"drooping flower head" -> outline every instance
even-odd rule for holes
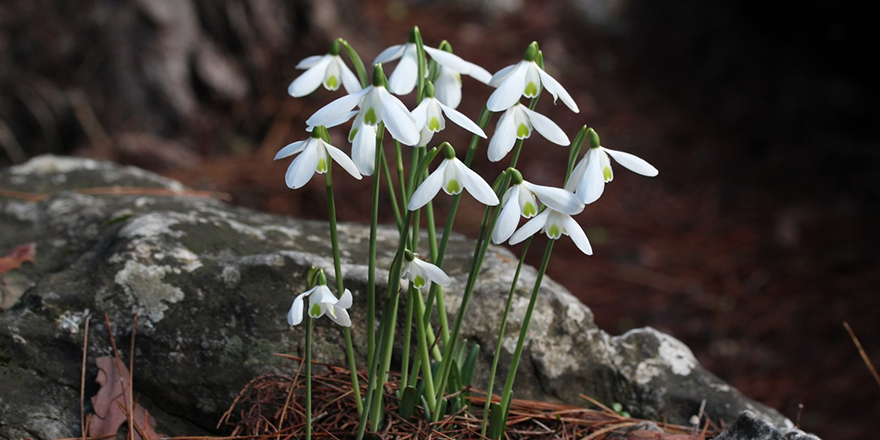
[[[506,171],[511,179],[511,186],[502,197],[502,210],[499,216],[492,234],[492,241],[497,244],[504,242],[513,234],[518,224],[520,217],[527,218],[535,217],[538,213],[538,200],[547,207],[563,214],[572,215],[579,213],[583,210],[584,204],[577,199],[574,194],[564,189],[534,184],[524,180],[518,170],[510,168]]]
[[[519,101],[522,96],[533,98],[537,96],[543,86],[554,98],[554,103],[558,97],[575,113],[579,112],[578,107],[572,98],[559,82],[543,70],[536,62],[539,52],[537,42],[532,42],[526,51],[523,60],[516,64],[503,68],[494,74],[488,85],[497,87],[488,100],[487,107],[490,111],[497,112],[507,110]]]
[[[417,145],[419,138],[419,131],[411,114],[400,100],[390,94],[386,87],[386,79],[380,63],[374,66],[373,83],[362,91],[342,97],[326,105],[320,109],[307,120],[307,124],[313,126],[335,123],[353,115],[357,115],[349,139],[353,143],[352,156],[358,168],[363,175],[372,175],[375,167],[376,127],[382,121],[393,138],[407,145]],[[359,107],[357,113],[351,111],[355,106]]]
[[[458,106],[461,95],[460,74],[467,74],[484,83],[488,83],[492,76],[488,71],[451,53],[451,46],[447,44],[449,51],[444,50],[443,42],[439,49],[423,45],[425,51],[445,72],[441,69],[438,79],[438,98],[447,105],[453,108]],[[385,63],[398,59],[401,60],[389,78],[389,89],[393,94],[404,95],[411,93],[418,81],[418,61],[416,40],[418,36],[418,27],[414,27],[410,33],[407,44],[392,46],[382,51],[372,64]],[[455,85],[451,84],[450,79],[455,79]]]
[[[421,130],[418,145],[425,146],[432,138],[435,133],[445,129],[446,123],[444,115],[452,121],[463,128],[481,137],[486,138],[484,131],[475,123],[463,114],[443,103],[435,97],[435,86],[428,80],[425,86],[425,95],[423,100],[411,113],[416,122],[416,127]]]
[[[326,133],[326,129],[321,125],[313,128],[309,139],[292,143],[279,150],[274,159],[278,160],[299,153],[301,154],[293,160],[286,173],[285,180],[289,188],[297,189],[305,185],[316,172],[320,174],[326,173],[331,165],[331,159],[337,163],[359,181],[362,177],[354,163],[345,153],[322,139],[322,134]]]
[[[433,264],[423,260],[420,257],[409,250],[406,250],[404,263],[401,274],[401,277],[410,281],[415,288],[421,288],[433,283],[447,288],[451,283],[451,281],[442,269]]]
[[[514,233],[510,239],[510,244],[514,245],[519,243],[538,232],[543,231],[550,239],[557,240],[564,235],[570,236],[577,248],[587,255],[592,255],[592,248],[586,235],[580,225],[573,219],[571,215],[562,213],[554,210],[549,207],[530,220]]]
[[[307,57],[298,63],[296,69],[308,69],[290,84],[287,92],[294,97],[301,97],[310,94],[322,84],[326,90],[337,91],[342,84],[348,93],[355,93],[361,90],[361,85],[357,78],[344,62],[339,55],[340,49],[340,40],[334,40],[327,54]]]
[[[295,326],[301,323],[303,319],[304,299],[308,297],[308,314],[312,319],[316,319],[326,315],[330,319],[337,324],[344,327],[351,327],[351,320],[347,310],[352,306],[352,293],[346,288],[341,298],[336,298],[326,285],[326,278],[320,270],[317,283],[313,288],[297,296],[294,300],[291,307],[288,312],[287,319],[289,325]]]
[[[658,176],[658,170],[643,159],[631,154],[620,151],[608,149],[601,146],[598,134],[591,127],[587,132],[590,148],[587,153],[574,169],[565,187],[568,191],[575,191],[576,195],[583,203],[588,204],[595,202],[604,193],[604,184],[613,180],[610,157],[615,159],[620,165],[638,174],[650,177]]]
[[[497,122],[495,131],[488,147],[488,156],[490,161],[497,162],[504,158],[511,150],[515,144],[517,139],[529,138],[534,129],[548,140],[558,145],[566,146],[570,144],[569,138],[560,127],[547,117],[530,109],[520,103],[516,103],[504,112]]]
[[[438,168],[426,178],[413,194],[408,205],[409,211],[414,211],[424,206],[436,196],[441,188],[449,195],[457,195],[465,189],[478,201],[488,206],[498,205],[499,201],[491,187],[476,173],[455,157],[455,152],[451,145],[445,142],[445,158]]]

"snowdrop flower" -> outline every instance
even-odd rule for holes
[[[538,54],[538,48],[537,43],[533,42],[526,51],[523,60],[516,64],[504,68],[497,72],[490,80],[489,85],[497,87],[488,100],[487,107],[490,111],[497,112],[506,110],[518,102],[522,95],[532,99],[539,94],[542,86],[554,97],[554,104],[558,97],[575,113],[579,112],[578,107],[572,98],[559,82],[539,67],[536,61]]]
[[[337,148],[325,142],[321,137],[322,132],[327,132],[323,127],[315,127],[309,139],[292,143],[281,149],[273,159],[278,160],[295,154],[301,153],[291,164],[286,172],[285,181],[289,188],[297,189],[305,185],[316,172],[322,174],[326,173],[330,166],[331,158],[356,179],[360,180],[362,177],[352,160],[343,152]]]
[[[512,186],[507,190],[502,199],[503,206],[492,235],[492,241],[497,245],[507,240],[514,232],[518,224],[520,216],[527,218],[532,218],[538,214],[538,207],[536,198],[549,208],[563,214],[571,215],[579,213],[583,210],[584,206],[572,193],[561,188],[538,185],[525,181],[519,171],[510,167],[507,172],[511,176]]]
[[[349,139],[353,142],[352,156],[360,172],[365,175],[372,175],[375,165],[376,139],[376,126],[383,121],[393,138],[407,145],[417,145],[419,138],[419,131],[412,116],[402,102],[388,92],[381,64],[377,64],[374,69],[373,84],[358,92],[347,95],[332,102],[321,108],[306,121],[307,125],[315,126],[335,123],[347,117],[358,114]],[[358,112],[351,112],[356,106],[360,108]]]
[[[524,139],[529,137],[535,129],[548,140],[556,144],[565,146],[570,144],[570,140],[560,127],[547,117],[517,102],[504,112],[497,122],[495,131],[488,147],[488,156],[491,161],[496,162],[504,158],[510,151],[518,139]]]
[[[295,326],[301,323],[303,319],[303,314],[304,298],[309,297],[309,305],[308,314],[312,319],[316,319],[326,315],[330,319],[337,324],[344,327],[350,327],[352,323],[347,310],[352,306],[352,293],[346,288],[342,297],[337,299],[326,285],[318,285],[313,288],[299,295],[295,298],[287,316],[288,325]]]
[[[418,210],[432,200],[441,188],[449,195],[455,195],[461,193],[464,188],[478,201],[489,206],[499,205],[499,200],[490,186],[476,173],[455,157],[455,152],[451,145],[445,142],[445,159],[437,169],[427,177],[417,189],[410,200],[408,206],[409,211]]]
[[[568,214],[562,213],[549,208],[530,220],[514,233],[510,240],[510,244],[514,245],[519,243],[538,232],[543,230],[550,239],[558,240],[562,235],[570,236],[572,240],[581,251],[587,255],[592,255],[592,249],[587,237],[580,225]]]
[[[352,71],[348,68],[339,55],[340,49],[339,39],[332,43],[328,54],[322,56],[318,55],[305,58],[297,64],[296,69],[308,69],[291,83],[288,89],[289,94],[294,97],[300,97],[305,96],[317,89],[319,85],[323,85],[326,90],[337,91],[341,83],[348,93],[355,93],[361,90],[361,84]]]
[[[432,138],[435,133],[445,129],[446,122],[443,116],[445,115],[456,124],[477,135],[486,138],[484,131],[466,116],[454,109],[442,103],[435,96],[435,89],[432,83],[428,81],[425,87],[425,96],[421,103],[411,113],[415,120],[416,127],[421,128],[420,138],[418,145],[422,146],[426,145]]]
[[[438,97],[447,105],[454,108],[458,106],[461,96],[460,74],[467,74],[484,83],[488,83],[492,76],[488,71],[451,53],[451,47],[446,43],[450,51],[430,47],[423,44],[425,52],[443,68],[447,69],[442,84],[438,76]],[[389,78],[389,88],[393,94],[404,95],[411,93],[418,81],[418,73],[417,48],[416,41],[418,29],[414,27],[410,34],[408,44],[391,46],[380,53],[372,64],[384,63],[395,60],[400,59],[399,64]],[[454,89],[450,79],[454,79]],[[442,42],[440,48],[444,47]]]
[[[405,260],[401,275],[405,279],[411,281],[413,286],[418,289],[423,287],[432,282],[443,287],[448,287],[452,282],[445,273],[437,266],[421,259],[417,254],[414,255],[410,250],[405,250]]]
[[[574,169],[565,187],[568,191],[575,191],[576,195],[583,203],[588,204],[595,202],[603,193],[605,183],[612,181],[613,177],[609,156],[614,159],[622,166],[638,174],[650,177],[658,176],[658,170],[643,159],[631,154],[615,150],[608,149],[600,146],[599,136],[593,129],[589,129],[587,133],[590,141],[590,148],[588,152]]]

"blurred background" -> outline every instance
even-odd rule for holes
[[[757,1],[521,0],[439,1],[173,0],[4,0],[0,5],[0,167],[46,153],[92,157],[143,167],[179,179],[191,187],[230,193],[234,204],[304,218],[325,218],[324,189],[318,181],[297,192],[283,186],[286,163],[272,163],[273,154],[287,143],[305,138],[304,121],[315,109],[341,95],[320,90],[302,100],[287,97],[286,87],[300,72],[293,67],[307,55],[323,54],[336,36],[350,40],[368,64],[386,46],[405,42],[410,26],[419,25],[429,46],[448,38],[457,54],[493,72],[519,60],[528,42],[539,41],[549,71],[567,88],[582,109],[578,115],[544,97],[537,110],[553,118],[572,137],[584,123],[598,130],[604,146],[637,154],[661,169],[655,180],[637,176],[618,166],[604,197],[578,217],[594,245],[595,257],[582,257],[569,241],[560,242],[549,272],[593,309],[598,325],[615,335],[640,326],[654,326],[686,342],[703,365],[751,397],[774,407],[824,438],[857,439],[880,429],[880,392],[841,323],[848,320],[871,356],[880,364],[880,266],[876,250],[880,242],[880,149],[877,32],[873,18],[855,4],[802,2],[781,9]],[[534,136],[525,143],[520,169],[531,181],[556,185],[568,151]],[[345,193],[337,208],[343,221],[369,221],[369,186],[343,177],[336,186]],[[459,110],[475,119],[491,89],[465,76],[465,97]],[[474,237],[481,212],[465,198],[456,230]],[[462,150],[470,138],[451,125],[445,137]],[[486,177],[502,170],[479,155],[476,169]],[[444,216],[448,197],[436,209]]]

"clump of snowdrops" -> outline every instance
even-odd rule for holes
[[[493,74],[453,53],[451,45],[444,40],[436,48],[425,45],[418,28],[414,27],[405,43],[387,48],[374,59],[370,76],[358,54],[345,39],[334,40],[327,54],[304,58],[297,67],[306,71],[291,83],[288,93],[294,97],[306,96],[321,87],[334,93],[342,87],[347,94],[317,110],[307,121],[307,139],[289,144],[277,153],[275,160],[295,156],[284,178],[291,189],[301,188],[317,174],[324,174],[336,285],[335,295],[321,269],[312,269],[307,276],[309,290],[296,296],[286,318],[291,326],[304,324],[306,343],[306,411],[311,414],[311,345],[313,320],[325,317],[343,327],[354,397],[360,417],[359,440],[368,429],[378,431],[383,425],[383,386],[388,379],[397,320],[399,295],[407,295],[400,383],[400,412],[412,417],[416,408],[432,422],[469,404],[465,390],[470,383],[479,346],[468,347],[459,336],[490,240],[495,244],[526,242],[502,313],[487,392],[491,396],[508,314],[528,246],[540,232],[548,238],[499,403],[487,398],[483,410],[469,408],[483,418],[482,433],[496,439],[502,436],[530,320],[555,241],[567,235],[585,255],[592,255],[591,244],[575,217],[603,194],[604,185],[613,179],[611,159],[637,174],[656,177],[658,170],[635,155],[603,147],[595,130],[584,125],[571,142],[563,129],[536,108],[543,91],[575,113],[580,112],[569,92],[544,69],[543,55],[536,42],[529,44],[521,60]],[[372,178],[372,214],[366,298],[356,298],[343,286],[332,179],[334,164],[356,179]],[[451,323],[445,306],[444,291],[451,283],[443,268],[444,256],[461,197],[464,191],[486,207],[459,309]],[[568,162],[559,164],[564,181],[548,186],[528,181],[516,168],[523,144],[535,132],[551,143],[569,148]],[[376,289],[377,218],[383,177],[400,235],[385,290]],[[348,308],[366,306],[368,384],[362,396],[352,344]],[[475,120],[456,110],[462,98],[463,75],[495,89]],[[509,167],[490,183],[472,168],[492,115],[499,114],[493,136],[488,142],[487,157],[492,163],[509,159]],[[449,121],[474,135],[463,155],[447,142],[439,140]],[[442,192],[452,197],[441,237],[437,237],[432,200]],[[332,144],[328,132],[352,121],[347,138],[351,146],[350,155]],[[425,215],[429,254],[419,255],[420,216]],[[385,150],[393,145],[398,185],[393,185]],[[410,111],[397,97],[416,92],[417,106]],[[396,62],[393,72],[386,78],[385,64]],[[340,54],[345,51],[355,70],[350,70]],[[377,303],[382,302],[381,321],[376,323]],[[307,417],[306,438],[311,438],[311,420]],[[403,151],[408,151],[412,161],[405,163]],[[439,329],[431,324],[436,312]],[[410,352],[414,328],[415,350]],[[583,145],[588,149],[578,161]]]

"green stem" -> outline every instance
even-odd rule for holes
[[[549,240],[545,249],[544,255],[533,287],[529,303],[524,316],[522,325],[517,343],[509,369],[502,394],[501,408],[507,408],[522,352],[529,327],[531,318],[537,299],[538,294],[551,256],[555,240]],[[506,413],[504,418],[506,421]]]
[[[335,203],[332,180],[332,170],[331,161],[328,161],[327,171],[325,180],[327,196],[328,214],[330,225],[331,242],[333,254],[335,274],[337,283],[337,295],[341,296],[344,292],[344,281],[341,266],[341,262],[338,237]],[[354,397],[359,413],[363,412],[357,369],[350,328],[345,326],[343,330],[346,344],[346,351],[352,382]]]
[[[368,363],[371,361],[375,350],[375,332],[376,296],[375,276],[377,244],[379,198],[381,175],[382,167],[375,167],[375,175],[373,176],[372,189],[371,222],[368,264],[368,282],[367,287],[368,291],[367,320],[367,343]],[[376,137],[376,149],[375,160],[378,164],[381,160],[383,150],[382,146],[382,142],[384,135],[384,128],[380,127],[381,128]]]
[[[402,207],[407,211],[408,201],[409,199],[406,185],[406,181],[404,171],[404,167],[400,141],[394,140],[398,180],[401,196]]]
[[[358,77],[361,84],[362,88],[366,88],[369,84],[369,79],[366,72],[364,64],[358,54],[352,46],[345,40],[340,38],[338,41],[345,49],[351,59]]]
[[[305,400],[306,410],[305,438],[309,440],[311,439],[312,429],[312,384],[311,357],[312,335],[312,320],[310,315],[307,312],[305,318],[306,336],[305,369],[306,383]]]
[[[406,308],[403,345],[403,349],[401,365],[401,372],[400,381],[401,385],[398,390],[399,397],[402,397],[402,393],[405,388],[404,384],[408,383],[408,377],[411,340],[412,336],[411,332],[413,319],[414,306],[412,298],[407,301]],[[413,370],[413,376],[417,375],[417,371]]]
[[[521,252],[521,256],[519,260],[507,298],[499,329],[498,336],[495,346],[495,353],[493,357],[486,394],[486,402],[484,407],[482,427],[481,428],[481,434],[485,436],[489,417],[489,412],[496,373],[501,353],[501,346],[512,301],[514,297],[518,281],[532,238],[528,237]]]
[[[399,230],[403,228],[403,222],[400,211],[390,172],[384,152],[383,150],[380,154],[382,171],[384,174],[389,194],[395,221]]]
[[[435,392],[427,341],[427,330],[423,320],[416,319],[417,334],[418,340],[418,353],[422,368],[422,379],[425,384],[425,392],[428,409],[433,413],[436,409]],[[417,316],[422,316],[425,312],[424,308],[425,306],[419,289],[411,288],[410,295],[410,301],[414,301]],[[416,372],[414,369],[413,373],[415,376]],[[402,381],[401,383],[407,383]]]

